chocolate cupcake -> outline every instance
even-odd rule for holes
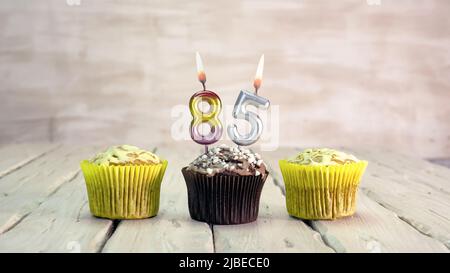
[[[258,215],[260,195],[265,181],[269,173],[260,155],[244,148],[232,147],[223,145],[211,149],[197,158],[188,166],[183,168],[182,171],[187,186],[189,211],[192,219],[213,224],[223,224],[223,225],[248,223],[256,220]]]

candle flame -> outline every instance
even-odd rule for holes
[[[196,62],[197,68],[198,80],[203,84],[201,85],[205,86],[206,79],[206,75],[204,69],[202,60],[200,56],[199,52],[196,52]]]
[[[264,63],[264,54],[263,54],[260,59],[258,65],[255,76],[254,83],[255,92],[257,92],[261,85],[263,75]]]

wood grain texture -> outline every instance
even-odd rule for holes
[[[450,198],[448,194],[427,185],[411,181],[401,176],[390,178],[388,176],[384,177],[383,174],[372,172],[370,163],[361,188],[365,194],[385,207],[394,212],[403,220],[407,222],[421,232],[427,235],[439,240],[450,248]]]
[[[60,189],[41,204],[37,209],[33,211],[22,221],[9,231],[0,236],[0,252],[98,252],[109,237],[109,233],[112,232],[113,224],[111,220],[96,218],[90,214],[84,180],[82,174],[78,174],[76,178],[62,185]]]
[[[368,158],[369,164],[361,188],[368,196],[390,210],[394,212],[402,219],[414,227],[421,232],[440,241],[450,248],[450,171],[444,167],[419,159],[397,154],[390,152],[378,152],[362,150],[358,152],[361,158]]]
[[[330,246],[338,252],[367,252],[371,253],[392,252],[449,252],[449,249],[442,243],[419,232],[410,225],[399,218],[392,212],[373,201],[360,191],[358,195],[357,213],[353,216],[333,221],[311,221],[311,225],[319,232]]]
[[[105,246],[104,252],[214,252],[214,244],[211,230],[208,224],[192,220],[189,215],[187,203],[187,192],[184,180],[181,174],[181,168],[185,166],[196,157],[201,148],[197,144],[191,143],[190,145],[182,146],[173,145],[169,147],[160,147],[156,150],[158,155],[168,160],[169,164],[165,175],[161,189],[161,197],[160,210],[157,216],[149,219],[129,221],[121,221],[114,233]]]
[[[94,152],[94,148],[85,148],[65,146],[57,149],[34,161],[17,171],[10,174],[0,179],[0,234],[11,228],[23,219],[27,215],[35,209],[51,195],[55,193],[63,184],[73,179],[79,171],[79,162],[89,156]]]
[[[57,145],[53,144],[46,143],[38,144],[33,144],[25,143],[23,144],[8,145],[0,148],[0,153],[1,157],[0,162],[0,178],[13,171],[23,166],[57,147]]]
[[[390,151],[369,151],[365,150],[361,151],[361,155],[374,162],[374,171],[381,172],[385,175],[388,175],[392,177],[402,177],[410,182],[425,184],[437,190],[450,195],[450,169],[422,159],[404,155]]]
[[[1,0],[0,5],[0,106],[0,143],[36,141],[51,141],[71,143],[128,143],[142,146],[158,142],[170,143],[177,135],[171,135],[171,127],[179,118],[173,114],[174,107],[182,104],[188,117],[187,104],[190,96],[201,87],[196,79],[194,52],[201,51],[205,65],[208,88],[217,91],[229,113],[240,89],[250,89],[259,56],[265,54],[264,77],[260,93],[270,99],[271,105],[281,107],[275,123],[280,145],[371,147],[385,147],[423,157],[448,157],[450,153],[450,95],[449,91],[450,25],[448,17],[449,0],[405,1],[380,1],[381,5],[368,5],[366,0],[317,1],[277,0],[179,1],[175,0],[157,1],[135,0],[130,2],[106,0],[80,0],[80,6],[69,5],[67,0],[29,1],[19,0]],[[181,133],[189,141],[188,130]],[[266,141],[264,137],[256,146]]]
[[[248,224],[238,225],[214,225],[214,235],[216,252],[333,252],[333,250],[325,245],[321,238],[320,234],[316,232],[309,227],[302,221],[293,218],[288,216],[285,206],[285,200],[279,188],[275,186],[270,176],[265,183],[261,198],[259,215],[257,221]]]

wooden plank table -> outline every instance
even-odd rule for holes
[[[210,225],[192,220],[188,212],[186,187],[180,170],[200,152],[199,146],[182,144],[156,146],[153,150],[170,162],[162,184],[160,212],[156,217],[143,220],[109,220],[94,217],[90,215],[84,181],[78,163],[99,151],[100,147],[82,147],[48,144],[21,144],[0,147],[0,252],[7,252],[450,252],[450,169],[421,160],[387,152],[353,151],[358,157],[369,160],[369,166],[361,184],[358,200],[357,212],[354,216],[334,221],[303,221],[289,216],[285,209],[284,186],[278,166],[278,160],[295,154],[299,149],[283,147],[274,152],[261,152],[270,169],[271,173],[262,192],[259,217],[257,221],[249,224],[228,226]]]

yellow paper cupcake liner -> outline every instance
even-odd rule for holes
[[[138,219],[151,217],[157,215],[159,208],[160,192],[160,188],[162,181],[168,162],[164,160],[161,164],[153,165],[110,166],[101,166],[85,160],[81,162],[81,168],[85,179],[87,190],[90,210],[93,215],[100,217],[112,219]]]
[[[291,163],[286,160],[280,160],[279,163],[285,184],[286,194],[286,205],[288,213],[292,216],[304,219],[316,220],[321,219],[334,219],[354,214],[356,207],[356,200],[359,183],[368,164],[368,161],[360,161],[356,163],[349,163],[344,165],[328,166],[318,166],[302,165]]]

